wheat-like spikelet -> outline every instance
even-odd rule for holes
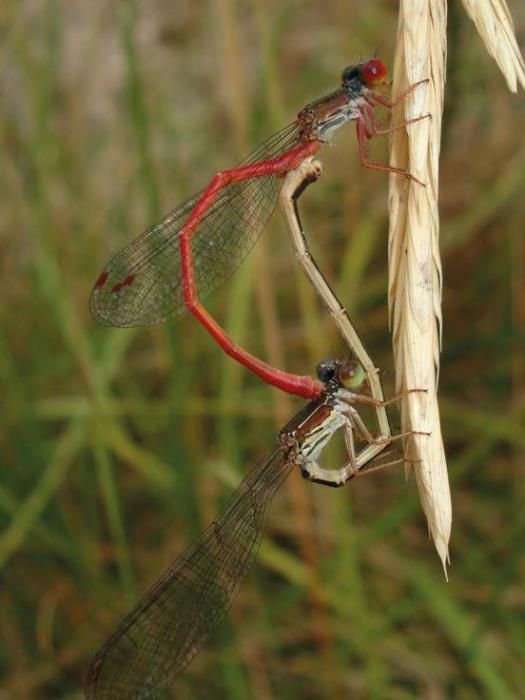
[[[517,92],[517,82],[525,89],[525,63],[517,45],[512,18],[504,0],[463,0],[463,4],[468,14],[475,24],[489,54],[495,59],[505,78],[511,92]]]
[[[408,438],[406,454],[413,466],[422,504],[436,548],[445,568],[447,563],[452,514],[446,462],[441,433],[437,395],[442,318],[441,309],[442,274],[439,247],[438,185],[440,140],[445,80],[446,45],[446,2],[442,0],[401,0],[394,75],[393,95],[398,94],[408,85],[426,78],[430,81],[418,87],[403,103],[404,112],[393,116],[396,121],[430,113],[431,117],[393,133],[391,162],[408,170],[425,183],[425,187],[393,175],[390,180],[389,301],[398,390],[427,389],[427,393],[410,393],[403,402],[402,413],[403,430],[429,432],[429,436],[418,435]],[[517,79],[525,86],[523,60],[516,46],[511,19],[503,0],[463,0],[489,51],[504,73],[510,89],[515,91]]]
[[[393,133],[391,162],[408,169],[427,186],[407,182],[398,177],[391,177],[389,253],[390,263],[389,302],[392,326],[398,390],[426,389],[428,393],[412,393],[402,402],[402,429],[428,432],[429,436],[413,436],[407,442],[407,458],[415,461],[414,470],[423,507],[436,548],[444,566],[447,562],[452,513],[445,456],[441,433],[436,391],[438,374],[441,325],[441,266],[439,252],[439,224],[437,203],[439,150],[445,76],[446,46],[446,4],[441,0],[403,0],[400,10],[393,93],[397,94],[409,84],[428,78],[429,82],[418,87],[405,102],[405,118],[412,118],[429,112],[432,117]],[[394,120],[404,119],[402,114],[396,114]]]

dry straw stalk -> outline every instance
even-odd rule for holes
[[[448,561],[452,516],[450,493],[437,398],[442,322],[441,303],[442,277],[439,242],[438,183],[441,127],[444,99],[446,56],[446,3],[442,0],[401,0],[394,72],[393,95],[398,94],[408,85],[428,78],[428,83],[419,86],[404,103],[404,114],[393,115],[396,120],[410,119],[430,112],[431,117],[393,133],[391,162],[408,170],[425,183],[425,188],[395,176],[390,179],[389,286],[389,303],[396,368],[397,390],[426,389],[426,393],[411,393],[402,404],[402,429],[427,432],[430,436],[416,435],[407,440],[407,457],[413,465],[422,504],[434,543],[445,568]],[[511,17],[503,0],[463,0],[466,10],[475,23],[489,53],[496,60],[512,91],[516,91],[518,82],[525,86],[524,63],[516,44]]]

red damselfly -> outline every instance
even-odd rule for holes
[[[164,573],[98,651],[89,669],[86,690],[87,700],[140,700],[157,697],[160,690],[180,674],[202,647],[225,615],[254,560],[272,497],[296,465],[306,479],[330,486],[341,486],[353,477],[403,460],[386,461],[385,449],[404,434],[378,440],[371,435],[355,407],[359,403],[375,405],[376,400],[364,393],[366,374],[357,362],[346,363],[330,360],[318,364],[317,375],[323,389],[319,396],[300,410],[280,432],[274,451],[244,479],[229,499],[220,515],[203,533]],[[318,464],[319,457],[334,434],[342,429],[349,459],[341,469],[327,469]],[[356,437],[367,443],[361,450],[355,450]],[[399,400],[399,395],[387,403]]]
[[[384,134],[419,119],[407,121],[385,129],[374,114],[379,105],[390,109],[405,98],[419,83],[412,85],[392,102],[374,90],[386,80],[386,66],[381,60],[374,58],[346,68],[342,74],[341,88],[303,107],[295,121],[266,140],[235,168],[217,173],[207,187],[173,210],[137,238],[111,260],[96,282],[89,301],[92,314],[100,324],[125,327],[155,324],[187,307],[227,353],[267,382],[287,392],[310,399],[320,395],[323,385],[308,376],[296,375],[274,368],[237,345],[202,306],[200,300],[224,282],[243,260],[259,236],[275,208],[284,177],[317,152],[342,125],[355,121],[361,162],[363,166],[400,174],[415,180],[408,171],[368,160],[365,145],[367,139]]]

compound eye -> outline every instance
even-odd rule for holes
[[[387,73],[386,65],[380,59],[371,59],[362,63],[359,70],[361,78],[364,84],[368,86],[378,85],[385,81]]]
[[[336,374],[337,364],[334,360],[324,360],[319,363],[316,368],[316,373],[320,381],[326,384],[334,379]]]
[[[359,389],[364,382],[366,377],[363,367],[357,362],[348,362],[341,366],[338,373],[338,377],[339,381],[344,388],[354,390]]]

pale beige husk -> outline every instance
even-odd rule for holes
[[[430,113],[432,117],[395,132],[392,137],[391,164],[407,169],[427,186],[421,186],[395,175],[390,178],[389,287],[389,302],[396,370],[397,390],[423,389],[427,392],[410,393],[402,404],[402,429],[430,433],[412,437],[407,440],[406,455],[414,474],[431,535],[446,572],[452,520],[451,500],[437,399],[442,322],[441,302],[442,274],[439,246],[438,181],[441,129],[445,82],[447,5],[443,0],[401,0],[394,72],[393,96],[398,94],[410,84],[428,78],[428,83],[419,86],[394,113],[394,122]],[[497,61],[511,90],[516,90],[517,80],[525,86],[523,62],[514,38],[512,22],[506,6],[501,0],[464,0],[465,7],[475,23],[489,52]]]
[[[518,81],[525,89],[525,64],[517,44],[514,29],[514,25],[508,8],[504,0],[462,0],[469,17],[473,20],[489,54],[494,58],[505,78],[510,91],[516,92]]]

